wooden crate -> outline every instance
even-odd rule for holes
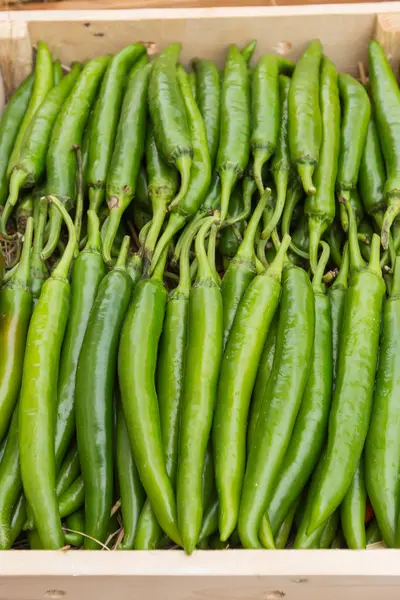
[[[400,550],[340,551],[250,551],[246,550],[200,551],[187,558],[182,551],[123,552],[95,552],[73,551],[44,552],[14,551],[0,552],[0,600],[40,600],[44,599],[91,600],[255,600],[364,600],[397,600],[400,596]],[[150,53],[156,53],[172,41],[183,43],[182,61],[186,63],[196,55],[214,59],[222,67],[228,43],[235,42],[242,46],[255,37],[258,41],[255,61],[262,53],[275,51],[295,60],[311,38],[320,37],[327,53],[336,63],[339,70],[356,73],[358,62],[366,63],[368,41],[374,36],[382,42],[397,72],[400,59],[400,2],[390,3],[301,7],[184,9],[108,11],[40,11],[0,13],[0,60],[8,90],[13,90],[32,67],[32,47],[41,39],[46,41],[54,54],[66,64],[108,52],[115,52],[131,41],[140,40],[146,43]]]

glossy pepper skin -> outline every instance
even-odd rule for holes
[[[315,194],[316,190],[312,180],[313,173],[319,159],[322,132],[322,128],[319,98],[319,73],[322,56],[322,47],[319,40],[314,40],[308,46],[305,52],[297,63],[293,73],[289,96],[289,142],[291,158],[298,171],[304,190],[308,194]]]
[[[25,187],[32,187],[37,183],[45,168],[46,156],[49,147],[53,126],[64,103],[71,91],[81,71],[81,65],[75,62],[69,74],[50,90],[36,111],[25,134],[21,147],[19,158],[10,175],[9,194],[2,218],[6,221],[18,199],[20,188]]]
[[[366,139],[371,110],[370,100],[364,86],[350,75],[341,73],[338,77],[339,88],[343,111],[340,135],[340,148],[336,187],[337,193],[339,198],[349,199],[350,191],[356,189],[360,165]],[[340,207],[342,227],[346,232],[348,228],[348,217],[343,202]]]
[[[172,485],[167,473],[162,443],[158,399],[156,390],[155,375],[159,342],[163,327],[167,297],[167,293],[163,280],[163,274],[166,257],[166,251],[152,278],[143,279],[135,286],[133,297],[123,327],[119,344],[118,371],[122,402],[133,455],[142,483],[160,526],[170,538],[180,545],[181,541],[177,526],[176,515],[176,505]]]
[[[13,416],[7,437],[7,441],[3,458],[0,463],[0,549],[10,549],[12,542],[11,523],[13,508],[18,499],[22,489],[21,473],[19,463],[19,428],[18,424],[19,418],[19,407],[17,403]]]
[[[1,357],[0,368],[0,442],[5,437],[18,399],[22,379],[26,340],[33,307],[33,300],[29,285],[30,273],[30,255],[33,232],[33,218],[28,218],[24,246],[19,265],[15,273],[11,278],[0,290],[0,353]]]
[[[111,253],[112,246],[121,222],[122,215],[133,199],[140,166],[145,148],[145,140],[147,113],[147,105],[146,101],[152,64],[148,64],[148,56],[143,56],[135,65],[130,73],[122,105],[113,152],[107,178],[106,189],[107,203],[110,211],[103,241],[103,260],[108,264],[112,264]]]
[[[347,209],[349,213],[349,245],[351,276],[341,333],[339,356],[335,391],[330,414],[326,459],[313,502],[308,530],[309,535],[325,522],[339,505],[350,485],[358,464],[367,434],[371,410],[379,340],[382,304],[385,288],[379,264],[379,238],[375,233],[372,241],[370,263],[366,265],[361,256],[358,243],[355,218],[351,205],[347,202]]]
[[[87,534],[104,544],[112,504],[113,482],[113,446],[112,442],[113,412],[113,391],[116,373],[119,336],[128,306],[132,288],[132,280],[126,270],[125,264],[129,243],[129,237],[125,237],[115,267],[100,283],[87,325],[79,357],[76,375],[76,389],[75,394],[77,439],[85,490],[85,521]],[[85,549],[99,549],[100,547],[93,539],[85,538]]]
[[[48,198],[59,209],[68,227],[69,239],[65,252],[51,276],[45,283],[31,319],[27,339],[20,396],[19,432],[20,459],[22,479],[25,495],[32,512],[35,526],[45,549],[58,549],[64,545],[64,540],[55,489],[56,467],[55,469],[54,431],[57,381],[61,348],[69,312],[70,290],[68,279],[69,268],[76,249],[76,238],[74,226],[68,214],[60,202],[53,196]]]
[[[175,165],[181,176],[181,185],[178,193],[174,200],[176,206],[184,198],[189,188],[189,183],[193,152],[190,133],[181,91],[178,82],[176,68],[181,49],[181,45],[176,43],[169,46],[161,52],[154,62],[149,87],[148,99],[150,116],[154,127],[154,133],[157,145],[165,160]]]
[[[211,165],[212,169],[214,167],[217,154],[220,136],[220,118],[221,114],[220,101],[220,74],[215,64],[211,61],[199,59],[193,60],[193,67],[196,74],[196,100],[205,125],[209,152]]]
[[[190,184],[186,195],[176,203],[176,199],[168,206],[171,213],[167,226],[156,247],[150,271],[155,268],[161,255],[173,237],[193,215],[197,213],[205,198],[211,182],[211,165],[205,124],[191,91],[188,76],[182,67],[178,65],[177,70],[178,83],[183,98],[193,150],[193,157],[190,175]]]
[[[400,465],[399,431],[400,407],[399,397],[400,385],[398,375],[400,367],[399,340],[398,332],[400,325],[400,258],[396,256],[393,284],[389,297],[385,300],[382,317],[382,332],[380,342],[380,355],[370,423],[365,448],[365,478],[368,492],[383,539],[388,547],[395,547],[395,534],[399,509],[399,481],[398,476]]]
[[[340,336],[348,289],[349,258],[348,245],[346,244],[341,261],[339,273],[333,284],[328,291],[328,296],[330,300],[332,325],[332,354],[333,376],[333,384],[335,387],[340,344]]]
[[[304,211],[308,217],[310,236],[310,261],[312,272],[316,271],[319,245],[322,235],[331,224],[335,216],[335,186],[338,167],[340,143],[340,102],[336,68],[333,62],[324,57],[321,64],[320,89],[320,102],[322,125],[322,137],[319,161],[314,174],[314,180],[317,190],[315,195],[309,195],[306,200]]]
[[[221,93],[221,130],[219,146],[216,163],[216,169],[220,176],[222,189],[221,198],[221,221],[224,221],[228,213],[230,196],[237,179],[242,176],[249,160],[251,127],[250,118],[251,113],[250,100],[250,88],[246,61],[241,54],[236,45],[231,45],[228,53],[224,70]]]
[[[270,190],[266,190],[253,214],[245,233],[243,240],[239,247],[237,252],[230,262],[222,280],[221,287],[221,292],[223,304],[223,347],[225,348],[235,317],[239,304],[249,285],[256,275],[256,258],[254,248],[254,240],[257,229],[268,199],[270,195]]]
[[[145,47],[138,42],[127,46],[112,57],[102,80],[97,99],[93,111],[90,133],[86,182],[89,188],[89,208],[97,212],[104,200],[106,180],[112,156],[125,85],[127,74],[137,60],[146,53]]]
[[[284,207],[289,179],[292,168],[289,149],[288,127],[289,111],[289,92],[291,83],[288,77],[281,75],[279,79],[280,112],[281,116],[279,134],[277,140],[276,150],[271,162],[271,169],[276,189],[276,200],[274,209],[261,235],[262,239],[268,240],[280,220]]]
[[[109,62],[109,56],[104,56],[93,59],[85,64],[70,94],[57,117],[52,133],[46,161],[47,185],[46,189],[48,194],[55,195],[69,211],[75,205],[76,197],[76,181],[77,159],[73,147],[81,145],[84,131],[98,87]],[[59,214],[54,207],[50,206],[49,212],[50,226],[48,241],[43,251],[43,256],[45,260],[49,258],[57,246],[61,228],[62,220]]]
[[[168,298],[165,313],[163,328],[159,344],[156,374],[156,384],[160,416],[161,437],[163,446],[166,470],[175,491],[176,485],[176,477],[178,458],[179,426],[180,411],[183,387],[185,351],[186,347],[190,289],[191,285],[189,257],[189,253],[193,238],[202,225],[202,219],[188,225],[183,234],[183,245],[180,257],[180,277],[178,286],[172,291]],[[158,546],[163,536],[163,532],[152,509],[148,499],[140,516],[135,543],[135,549],[153,549]]]
[[[27,110],[34,83],[35,74],[31,73],[22,83],[14,93],[10,99],[1,117],[0,124],[0,206],[4,205],[8,194],[8,184],[7,169],[8,163],[18,132],[20,126]]]
[[[129,438],[122,406],[120,400],[118,406],[116,441],[116,454],[118,479],[121,497],[121,508],[124,530],[124,537],[122,542],[119,547],[120,550],[130,550],[134,548],[135,535],[138,522],[146,497],[132,454]]]
[[[386,207],[384,195],[384,188],[386,180],[386,170],[380,141],[378,133],[375,115],[372,110],[370,118],[359,170],[358,187],[365,211],[375,222],[379,231],[382,225],[382,217]]]
[[[35,221],[35,229],[31,260],[30,279],[30,285],[34,303],[36,303],[40,296],[43,285],[49,274],[47,266],[41,258],[41,254],[44,244],[44,237],[48,211],[48,203],[46,198],[44,197],[35,200],[39,203],[39,213]]]
[[[340,511],[342,528],[348,548],[357,550],[366,548],[365,516],[366,512],[367,493],[364,476],[364,462],[362,457],[356,469],[353,479],[340,507]]]
[[[215,221],[215,217],[209,217],[204,223],[197,236],[195,246],[198,265],[197,278],[191,289],[189,300],[189,321],[180,429],[179,456],[177,478],[177,497],[178,523],[185,551],[190,555],[197,544],[203,516],[202,479],[207,445],[210,435],[216,398],[219,369],[222,352],[222,301],[220,289],[214,278],[213,271],[206,254],[204,246],[204,238],[209,229]]]
[[[277,57],[272,55],[264,55],[258,62],[252,76],[251,104],[252,128],[250,143],[254,161],[254,177],[261,195],[264,188],[262,178],[262,172],[263,166],[274,153],[277,145],[280,123],[281,110],[280,101],[279,76],[278,63]]]
[[[257,369],[271,323],[278,306],[281,290],[281,280],[283,264],[290,239],[288,235],[283,241],[280,249],[272,265],[251,282],[239,304],[227,342],[221,364],[215,413],[213,425],[213,443],[216,479],[219,502],[219,529],[222,542],[226,541],[232,533],[237,524],[246,460],[246,430],[251,394],[257,374]],[[265,204],[265,199],[258,204],[260,218]]]
[[[40,41],[37,49],[35,69],[35,77],[32,92],[30,96],[29,103],[19,128],[18,133],[15,139],[12,152],[10,156],[7,168],[7,177],[9,178],[13,169],[19,161],[21,149],[23,145],[25,134],[37,110],[40,106],[48,93],[54,85],[54,77],[53,66],[51,56],[49,49],[45,43]]]
[[[332,381],[332,324],[330,300],[325,291],[322,277],[329,258],[329,246],[322,241],[323,251],[314,276],[312,284],[314,295],[314,308],[315,318],[314,341],[307,381],[300,407],[287,451],[280,470],[278,481],[267,510],[273,534],[277,533],[291,508],[305,486],[319,458],[326,436],[331,399]]]
[[[98,216],[92,211],[88,211],[88,240],[84,250],[79,254],[73,265],[71,275],[71,306],[60,359],[60,367],[57,388],[57,413],[55,433],[55,448],[57,469],[59,467],[70,444],[75,431],[75,409],[76,377],[80,353],[89,321],[91,311],[95,302],[100,283],[107,272],[101,255],[99,225]]]
[[[400,93],[397,82],[383,49],[377,41],[373,40],[369,43],[368,54],[369,80],[373,101],[377,126],[386,168],[386,180],[384,188],[384,196],[388,206],[386,210],[382,227],[382,246],[387,249],[389,242],[389,234],[393,221],[400,211],[400,204],[399,200],[400,192]]]
[[[249,455],[250,451],[254,444],[254,439],[257,423],[264,397],[267,384],[271,373],[275,351],[278,325],[278,315],[276,314],[270,326],[264,348],[261,355],[253,390],[247,430],[247,454]]]
[[[272,372],[269,379],[255,433],[255,441],[248,458],[239,513],[238,530],[242,544],[247,548],[261,548],[258,536],[261,520],[273,491],[291,436],[306,384],[314,337],[314,304],[312,286],[304,270],[289,264],[284,269],[282,280],[282,296],[280,304],[280,314],[286,316],[279,323],[277,341]]]

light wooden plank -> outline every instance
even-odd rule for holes
[[[0,20],[0,62],[4,83],[6,98],[15,89],[32,70],[32,50],[27,23],[23,21]]]

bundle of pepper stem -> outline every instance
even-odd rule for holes
[[[400,548],[400,258],[396,256],[400,241],[400,91],[385,54],[376,40],[368,45],[368,81],[363,67],[360,80],[338,71],[315,39],[296,63],[268,53],[250,67],[256,41],[241,49],[230,45],[222,73],[212,61],[195,58],[189,72],[179,63],[180,44],[172,44],[151,61],[142,43],[132,43],[115,55],[73,64],[66,75],[43,41],[38,44],[35,68],[10,99],[0,122],[0,233],[4,252],[0,257],[0,548],[168,549],[277,548],[362,548],[377,542]]]

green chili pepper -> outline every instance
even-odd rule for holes
[[[223,306],[223,348],[225,348],[235,317],[239,304],[249,285],[256,275],[256,257],[254,247],[255,234],[267,202],[271,193],[268,187],[259,202],[256,209],[253,214],[245,233],[243,240],[224,275],[221,286],[221,291]]]
[[[332,286],[329,288],[328,293],[331,308],[332,330],[332,355],[333,377],[333,385],[335,385],[337,374],[337,368],[339,353],[341,329],[342,325],[348,289],[349,255],[348,250],[348,246],[346,243],[344,250],[342,260],[340,267],[339,273]]]
[[[250,120],[250,92],[246,61],[239,51],[236,45],[232,45],[229,50],[224,69],[221,94],[221,130],[219,147],[217,156],[216,167],[221,179],[222,192],[221,197],[221,222],[225,220],[228,212],[231,193],[238,178],[242,176],[249,160],[251,127]]]
[[[366,139],[371,110],[370,100],[364,86],[351,76],[347,74],[339,74],[338,81],[340,94],[343,110],[340,137],[340,148],[336,187],[338,197],[348,200],[350,191],[355,189],[357,185],[359,170]],[[343,230],[348,231],[348,219],[345,207],[341,202],[341,219]]]
[[[84,535],[82,535],[85,531],[85,514],[83,509],[79,509],[67,517],[66,522],[65,540],[67,544],[72,545],[78,547],[82,546],[84,542]],[[69,533],[68,529],[74,530]]]
[[[372,519],[371,521],[366,529],[366,542],[367,546],[373,544],[377,543],[382,541],[382,536],[376,519]]]
[[[55,435],[56,466],[59,467],[74,434],[75,428],[75,410],[76,378],[79,358],[92,309],[96,299],[100,284],[106,272],[101,253],[99,227],[99,220],[94,211],[88,210],[88,240],[84,250],[79,254],[72,267],[71,282],[71,306],[60,359],[60,368],[57,386],[57,413]]]
[[[329,518],[323,528],[319,544],[319,549],[326,549],[330,548],[338,530],[340,523],[340,513],[337,509]]]
[[[374,231],[371,222],[367,218],[363,218],[360,223],[358,227],[358,235],[360,250],[363,258],[369,263],[370,257],[370,253],[371,249],[370,245]]]
[[[35,79],[35,73],[31,73],[23,82],[11,97],[2,115],[0,122],[0,206],[5,204],[8,193],[8,186],[7,167],[18,133],[21,124],[27,111]]]
[[[180,256],[180,277],[178,285],[168,298],[164,320],[163,329],[159,345],[156,378],[160,416],[161,435],[164,451],[166,470],[174,490],[176,486],[176,474],[178,458],[178,442],[180,406],[182,394],[189,300],[189,296],[191,284],[189,258],[189,253],[193,238],[204,221],[199,220],[187,227],[184,234],[183,246]],[[140,517],[135,543],[135,549],[151,549],[158,546],[162,537],[163,533],[148,500]]]
[[[382,333],[380,343],[380,354],[377,377],[370,423],[365,448],[365,476],[368,492],[384,541],[388,547],[395,547],[395,534],[399,509],[399,480],[398,475],[400,466],[399,429],[399,419],[400,409],[398,399],[399,390],[398,373],[398,363],[400,356],[398,349],[400,342],[398,331],[400,324],[400,258],[396,257],[393,282],[391,292],[384,304],[382,318]]]
[[[281,217],[284,208],[290,172],[292,167],[289,150],[288,129],[288,119],[289,115],[288,108],[289,101],[290,79],[282,75],[279,78],[279,93],[281,105],[281,116],[279,136],[277,142],[276,151],[271,163],[271,171],[272,171],[277,193],[275,208],[267,225],[264,229],[261,235],[262,239],[268,240],[271,234],[277,225]]]
[[[119,402],[118,407],[116,449],[118,479],[121,496],[121,509],[123,521],[124,533],[123,541],[118,548],[121,550],[133,550],[138,521],[145,501],[145,493],[134,461],[132,455],[127,428],[121,402]]]
[[[199,548],[200,544],[210,536],[218,531],[218,513],[219,505],[218,500],[216,497],[214,500],[205,511],[201,528],[198,541],[197,548]]]
[[[182,94],[194,152],[190,175],[190,185],[187,193],[176,205],[175,200],[170,205],[171,214],[167,226],[156,247],[150,269],[151,274],[165,248],[169,245],[172,238],[192,216],[196,214],[205,198],[211,182],[211,166],[204,121],[192,95],[187,75],[182,67],[178,65],[177,72],[178,83]]]
[[[369,264],[365,264],[361,256],[357,238],[356,223],[352,206],[347,201],[347,207],[349,214],[349,248],[351,272],[351,279],[341,331],[340,346],[336,384],[330,416],[327,452],[323,470],[313,502],[308,532],[312,533],[329,517],[340,504],[352,480],[359,461],[367,433],[371,409],[378,350],[382,301],[386,290],[379,264],[379,237],[374,233],[371,246],[371,258]]]
[[[219,251],[222,256],[230,259],[235,256],[242,241],[245,227],[244,220],[237,221],[244,212],[243,198],[240,192],[240,187],[237,185],[234,189],[231,196],[228,216],[230,221],[235,221],[235,224],[228,227],[225,227],[221,230],[219,242]]]
[[[27,222],[24,245],[20,261],[15,273],[7,283],[0,289],[0,353],[1,357],[0,368],[0,442],[4,437],[10,424],[19,393],[22,379],[26,340],[33,306],[32,295],[29,288],[30,256],[33,232],[33,220],[31,216]]]
[[[55,195],[69,211],[74,205],[76,198],[76,178],[77,160],[74,146],[81,146],[83,132],[89,116],[89,112],[102,77],[109,62],[109,56],[104,56],[89,61],[82,70],[70,94],[57,117],[52,133],[51,139],[46,161],[47,187],[48,194]],[[50,206],[50,228],[47,243],[42,253],[45,260],[49,258],[56,248],[60,233],[62,221],[61,217],[54,206]]]
[[[84,132],[81,146],[82,158],[83,182],[83,188],[85,197],[87,196],[88,184],[88,172],[89,152],[90,142],[92,135],[92,125],[94,117],[94,106],[90,111],[89,115]]]
[[[296,549],[315,549],[320,548],[320,542],[322,534],[326,525],[326,522],[319,526],[312,534],[308,534],[307,530],[308,526],[313,502],[323,468],[326,453],[325,449],[312,476],[307,493],[307,497],[305,503],[300,503],[301,513],[299,516],[300,521],[297,525],[297,530],[293,546]]]
[[[94,107],[94,111],[90,129],[90,136],[88,153],[87,176],[87,184],[89,188],[89,208],[97,212],[104,200],[107,176],[111,161],[123,96],[124,86],[128,72],[136,61],[146,53],[145,47],[140,43],[135,43],[127,46],[113,57],[110,61],[102,81],[97,100]]]
[[[148,279],[142,279],[135,287],[133,296],[122,331],[119,348],[118,371],[123,407],[134,459],[143,485],[159,524],[169,537],[180,545],[181,543],[176,521],[176,507],[172,484],[167,474],[162,443],[158,401],[155,384],[155,372],[159,342],[162,331],[167,298],[167,292],[163,282],[163,273],[167,252],[167,248],[152,277]]]
[[[294,503],[287,516],[283,522],[276,535],[275,541],[275,545],[276,549],[283,549],[285,548],[291,531],[295,516],[301,497],[301,495],[295,503]]]
[[[20,397],[19,439],[21,472],[25,495],[33,515],[35,525],[45,549],[56,549],[62,547],[64,543],[55,490],[54,422],[56,409],[56,389],[61,347],[68,318],[70,290],[68,279],[69,268],[76,249],[76,237],[73,223],[62,204],[55,197],[49,196],[49,201],[53,203],[60,212],[68,227],[69,239],[65,252],[51,276],[45,283],[32,317],[28,332]]]
[[[84,335],[76,372],[76,387],[75,391],[77,439],[85,488],[85,509],[86,533],[95,539],[85,538],[85,549],[99,549],[98,541],[104,543],[112,504],[113,482],[113,455],[112,438],[113,392],[117,363],[118,340],[129,302],[132,288],[132,281],[125,266],[129,243],[129,237],[125,236],[115,268],[101,280],[101,271],[96,269],[89,298],[93,303],[94,291],[97,285],[97,292]]]
[[[71,514],[83,507],[85,500],[85,493],[84,482],[81,474],[75,481],[60,497],[58,501],[59,511],[60,517],[63,518],[67,517]]]
[[[272,368],[275,351],[278,323],[277,314],[271,323],[265,345],[261,356],[253,389],[249,420],[247,430],[247,453],[249,456],[251,448],[254,446],[254,439],[256,427],[261,408],[264,398],[266,388]]]
[[[319,161],[314,174],[315,185],[317,190],[315,195],[308,195],[305,205],[305,213],[308,217],[310,237],[310,246],[309,250],[311,267],[313,274],[317,268],[318,252],[320,240],[323,234],[333,221],[335,214],[335,185],[338,168],[340,141],[340,104],[337,72],[334,63],[324,57],[321,64],[320,89],[320,101],[322,125],[322,138]]]
[[[60,497],[73,483],[80,474],[80,464],[77,446],[75,441],[70,447],[64,459],[57,475],[56,484],[56,491],[57,497]]]
[[[69,95],[81,71],[81,64],[75,63],[70,73],[49,91],[32,118],[20,146],[19,157],[10,174],[9,194],[2,217],[2,227],[5,231],[7,221],[18,199],[20,189],[24,187],[33,187],[38,181],[44,171],[46,158],[55,121],[65,101]]]
[[[26,517],[26,503],[25,498],[23,494],[21,494],[17,502],[13,508],[10,529],[10,536],[11,544],[12,546],[20,534]]]
[[[61,63],[59,59],[56,59],[53,64],[53,68],[54,86],[58,85],[63,77],[64,76],[63,71],[63,69]]]
[[[243,57],[248,66],[250,62],[254,53],[257,44],[257,40],[253,40],[241,50],[241,54]]]
[[[146,163],[149,187],[149,194],[153,211],[152,224],[147,235],[143,250],[147,263],[151,262],[153,252],[165,219],[167,208],[176,193],[178,185],[177,171],[169,164],[164,161],[158,150],[155,140],[153,126],[150,125],[146,140]]]
[[[346,541],[341,527],[340,527],[331,545],[331,549],[346,549],[347,547]]]
[[[53,66],[50,52],[46,44],[40,41],[37,49],[35,71],[35,78],[28,106],[24,115],[16,137],[14,142],[13,149],[8,162],[7,171],[7,178],[10,178],[12,171],[19,161],[25,135],[33,117],[54,84],[54,79]]]
[[[358,187],[365,211],[374,220],[379,231],[382,227],[383,213],[386,207],[384,195],[384,188],[386,180],[386,170],[374,115],[375,114],[371,114],[368,127],[366,139],[361,159],[359,171]]]
[[[9,549],[12,543],[11,536],[11,526],[12,510],[18,499],[22,489],[21,473],[19,463],[19,450],[18,443],[19,429],[18,425],[19,415],[19,407],[17,403],[15,408],[11,423],[7,437],[7,441],[3,458],[0,464],[0,549]]]
[[[214,167],[218,149],[220,134],[220,119],[221,115],[220,98],[220,77],[219,72],[216,66],[213,62],[207,60],[195,59],[192,64],[196,75],[196,96],[199,109],[204,121],[206,131],[211,167]]]
[[[361,459],[357,467],[351,484],[340,506],[341,524],[348,548],[353,549],[364,549],[366,546],[365,518],[367,494],[364,477],[364,472],[363,459]]]
[[[156,142],[159,149],[165,160],[175,165],[181,176],[181,187],[172,204],[176,207],[188,192],[193,152],[190,133],[182,93],[178,81],[176,66],[181,50],[180,44],[172,44],[160,53],[155,61],[150,79],[148,99],[150,116],[153,123]]]
[[[322,57],[322,45],[318,39],[310,43],[302,57],[298,61],[292,76],[292,82],[289,94],[289,142],[291,158],[297,169],[306,193],[311,195],[317,192],[312,180],[315,167],[319,161],[319,157],[322,133],[322,127],[319,98],[319,74]]]
[[[24,233],[27,219],[31,216],[33,216],[34,211],[33,206],[33,202],[32,193],[28,192],[23,195],[23,197],[18,204],[15,213],[15,219],[17,227],[17,231],[20,233]]]
[[[135,65],[130,73],[123,101],[112,158],[107,178],[106,192],[108,205],[110,212],[103,241],[103,256],[106,263],[111,264],[111,249],[123,214],[133,198],[136,184],[145,144],[145,134],[147,111],[146,99],[152,65],[148,63],[148,56],[143,56]]]
[[[297,175],[293,176],[292,172],[292,176],[289,180],[286,196],[283,214],[282,213],[281,228],[282,236],[290,233],[292,218],[296,208],[304,196],[304,191],[302,187],[301,182]]]
[[[41,198],[39,202],[39,217],[35,224],[35,228],[34,241],[32,250],[30,274],[30,285],[33,298],[35,303],[39,299],[43,285],[49,274],[46,266],[44,262],[41,258],[41,254],[44,243],[44,233],[47,219],[48,209],[48,203],[46,198]]]
[[[202,490],[202,479],[207,445],[210,434],[216,397],[219,368],[222,351],[222,302],[221,293],[213,275],[213,271],[206,254],[204,243],[205,236],[214,222],[216,217],[207,217],[196,238],[195,248],[198,267],[197,278],[190,292],[189,305],[189,322],[180,429],[180,447],[177,478],[177,494],[178,522],[185,551],[190,555],[197,544],[203,515]]]
[[[273,534],[277,533],[294,503],[301,493],[315,467],[320,455],[326,435],[331,398],[332,382],[332,324],[330,300],[325,291],[322,279],[326,265],[329,259],[329,247],[325,242],[321,242],[323,251],[313,278],[314,304],[315,319],[314,340],[306,386],[289,445],[280,469],[279,478],[267,510]]]
[[[343,229],[341,228],[337,219],[335,219],[332,224],[327,230],[324,235],[324,239],[328,242],[331,252],[331,258],[337,267],[340,267],[342,259],[342,246],[344,242],[344,236]]]
[[[272,370],[265,393],[265,400],[262,405],[254,437],[254,445],[250,450],[246,470],[240,507],[238,531],[242,544],[247,548],[261,548],[258,533],[262,517],[272,496],[273,488],[280,471],[291,436],[307,380],[308,366],[310,362],[314,337],[314,305],[312,287],[305,271],[288,263],[283,272],[282,295],[280,306],[280,314],[285,316],[279,322],[276,348]]]
[[[396,78],[382,48],[378,42],[374,40],[369,43],[368,53],[369,63],[369,82],[372,93],[377,127],[386,167],[387,176],[384,188],[384,196],[388,206],[385,213],[382,228],[382,246],[387,249],[389,242],[389,234],[393,221],[400,212],[400,141],[400,93]]]
[[[280,126],[282,98],[280,103],[280,86],[277,56],[265,55],[259,61],[253,73],[251,99],[252,97],[252,130],[250,143],[254,159],[254,177],[261,196],[264,188],[262,180],[262,169],[264,165],[275,152],[278,143],[279,126],[282,132],[283,125]],[[287,138],[287,122],[285,128]]]
[[[246,452],[246,429],[250,399],[257,373],[257,369],[266,340],[271,322],[278,306],[281,289],[281,280],[283,264],[291,238],[287,236],[283,241],[280,249],[274,261],[269,268],[252,281],[242,296],[223,355],[220,372],[216,408],[213,429],[213,445],[215,456],[215,466],[217,487],[219,500],[219,529],[222,541],[226,541],[236,527],[245,468]],[[253,229],[254,230],[265,206],[266,198],[264,194],[254,214]],[[252,238],[251,251],[254,255],[254,243]]]

